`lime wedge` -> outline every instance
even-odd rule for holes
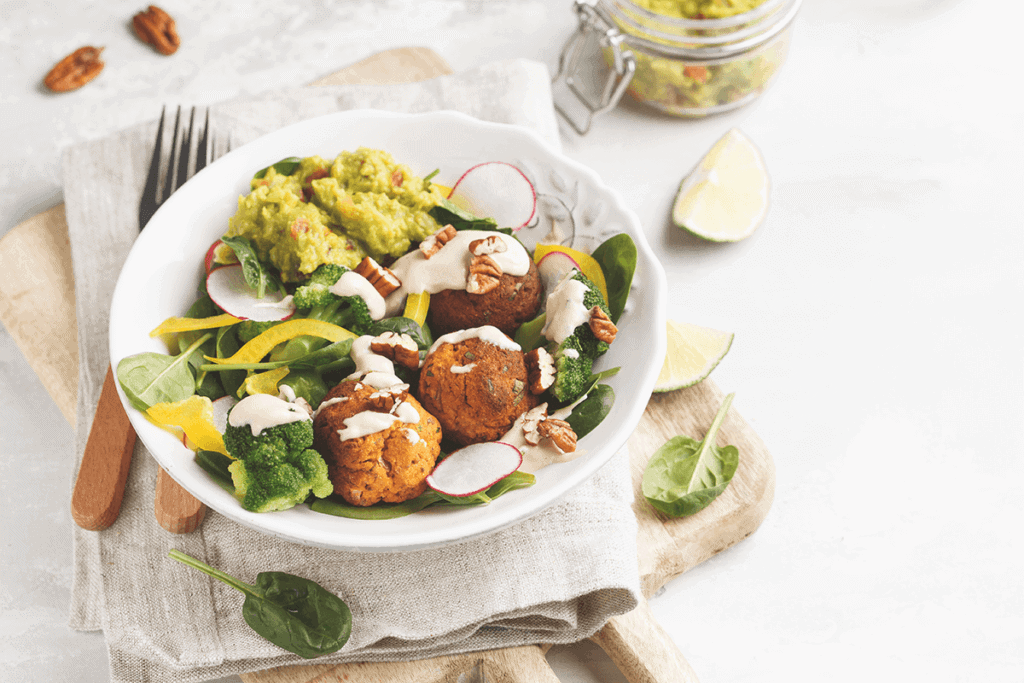
[[[667,347],[665,360],[653,391],[657,393],[672,391],[694,385],[706,378],[726,354],[731,346],[735,334],[669,320],[667,324]]]
[[[673,206],[672,217],[675,224],[704,239],[719,242],[734,242],[748,237],[763,222],[769,207],[770,180],[761,153],[751,140],[737,129],[732,129],[719,139],[688,176],[682,182]]]

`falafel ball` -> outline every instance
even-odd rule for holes
[[[319,451],[327,464],[329,477],[334,485],[334,491],[352,505],[367,506],[380,502],[397,503],[414,498],[426,490],[425,478],[432,472],[439,453],[442,433],[440,424],[408,391],[408,385],[403,384],[385,389],[378,389],[356,380],[345,380],[330,390],[314,418],[314,448]]]
[[[424,361],[420,371],[418,395],[424,407],[440,421],[445,436],[461,445],[497,440],[509,430],[518,416],[537,405],[537,398],[528,389],[528,375],[522,351],[513,343],[498,345],[485,340],[489,333],[479,335],[476,329],[452,335],[454,343],[440,338]],[[479,330],[492,330],[491,334],[504,336],[494,327],[484,327]]]
[[[515,276],[504,273],[500,276],[498,286],[484,294],[471,294],[464,290],[445,290],[431,295],[428,318],[431,331],[438,336],[459,330],[489,325],[496,327],[509,336],[513,336],[520,325],[538,314],[542,298],[543,288],[536,264],[531,259],[527,273],[521,276]]]

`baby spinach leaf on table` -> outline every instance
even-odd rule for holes
[[[195,378],[189,365],[189,356],[212,336],[212,333],[206,333],[198,339],[184,352],[175,357],[149,351],[124,358],[118,363],[117,372],[118,380],[132,406],[141,411],[146,411],[152,404],[164,402],[175,402],[186,399],[195,394]]]
[[[273,282],[268,270],[263,265],[259,259],[253,246],[249,239],[240,236],[222,237],[221,241],[231,247],[239,261],[245,281],[252,289],[256,290],[257,298],[261,299],[265,296],[268,285],[276,289],[277,284]]]
[[[653,454],[645,470],[642,481],[642,492],[651,505],[665,514],[676,517],[688,516],[700,511],[712,502],[728,485],[734,475],[738,465],[739,450],[733,446],[716,447],[715,440],[718,431],[731,404],[734,394],[729,394],[725,399],[703,441],[698,441],[686,436],[673,437]]]
[[[272,165],[258,171],[254,175],[254,179],[261,179],[266,176],[270,168],[274,168],[280,174],[290,176],[298,169],[301,163],[302,159],[297,157],[289,157],[279,161]]]
[[[475,216],[447,199],[442,199],[440,204],[430,209],[428,213],[442,226],[450,224],[458,231],[465,230],[476,230],[495,231],[511,235],[513,231],[509,228],[499,228],[497,222],[492,218],[481,218]]]
[[[637,248],[631,237],[624,232],[610,238],[596,248],[591,255],[599,264],[604,274],[608,291],[608,302],[611,320],[617,322],[623,311],[628,297],[637,261]]]
[[[610,411],[614,402],[614,391],[610,385],[598,384],[587,393],[587,397],[574,408],[566,420],[579,439],[589,433],[600,424]]]
[[[352,616],[347,604],[337,596],[311,580],[284,572],[262,572],[257,575],[255,585],[248,584],[177,550],[170,550],[169,557],[205,573],[242,592],[245,596],[242,613],[246,623],[257,633],[272,643],[304,658],[311,659],[335,652],[342,648],[351,634]]]

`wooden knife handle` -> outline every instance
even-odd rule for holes
[[[118,397],[112,368],[108,366],[96,411],[79,470],[72,497],[71,508],[73,519],[82,528],[95,531],[107,528],[117,519],[122,501],[131,458],[136,439],[136,434]]]
[[[157,521],[167,531],[178,534],[190,533],[196,529],[202,521],[206,512],[206,506],[189,493],[161,468],[158,473],[154,504],[154,510]]]
[[[624,676],[631,683],[698,683],[697,676],[670,637],[656,621],[647,601],[643,602],[630,613],[612,618],[591,640],[602,648]]]

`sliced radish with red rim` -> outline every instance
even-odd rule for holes
[[[229,314],[239,318],[257,321],[277,321],[286,319],[294,315],[295,309],[290,296],[286,297],[277,291],[268,291],[262,299],[256,297],[256,291],[245,282],[241,264],[216,268],[208,274],[206,282],[207,293],[217,306]]]
[[[472,167],[464,173],[454,185],[449,200],[478,217],[489,217],[495,220],[499,227],[518,230],[530,223],[536,211],[536,190],[520,169],[506,162],[495,161],[482,163]]]
[[[522,454],[515,446],[502,442],[488,442],[469,445],[454,452],[440,462],[426,479],[428,486],[440,493],[455,497],[466,497],[482,492],[517,470],[522,463]]]

